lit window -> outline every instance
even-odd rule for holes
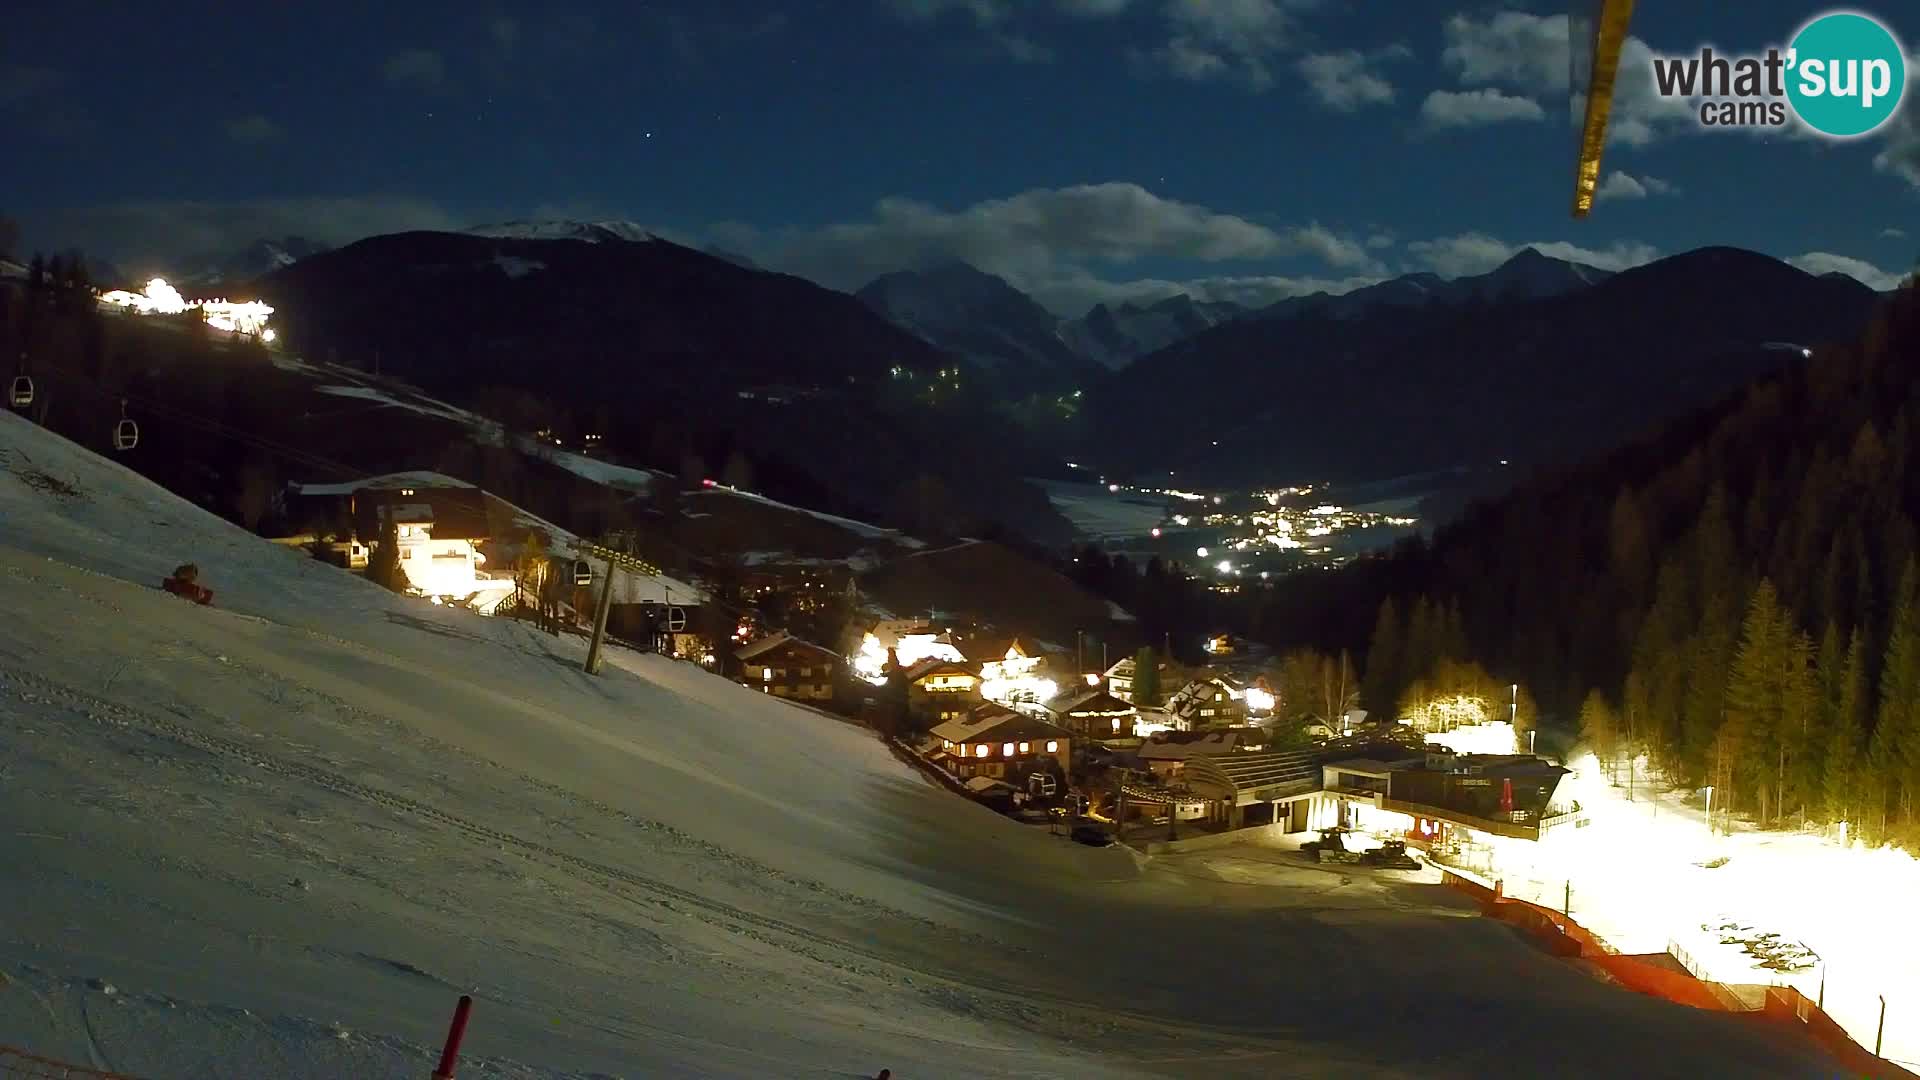
[[[1057,753],[1059,745],[1057,741],[1047,741],[1046,748],[1048,753]]]
[[[1014,755],[1015,749],[1015,744],[1011,742],[1007,742],[1002,745],[1002,754],[1009,757]]]
[[[975,756],[979,758],[986,758],[990,752],[990,747],[985,744],[980,744],[975,747]]]
[[[1027,742],[1021,742],[1019,745],[1019,752],[1025,754],[1030,752],[1030,744]]]
[[[812,667],[802,667],[799,673],[802,678],[810,678],[812,674]]]
[[[773,675],[773,668],[767,667],[763,669],[763,682],[771,682]]]
[[[1115,732],[1120,732],[1122,725],[1120,719],[1116,717],[1112,721],[1112,730]]]

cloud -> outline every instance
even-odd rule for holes
[[[1313,0],[1171,0],[1166,11],[1172,34],[1166,46],[1154,54],[1161,64],[1178,77],[1194,80],[1233,78],[1258,91],[1273,85],[1272,58],[1300,44],[1298,11],[1313,6]]]
[[[1297,61],[1294,67],[1306,81],[1311,95],[1324,106],[1337,111],[1350,112],[1368,105],[1391,103],[1395,96],[1394,87],[1376,67],[1384,61],[1406,58],[1411,53],[1403,45],[1367,54],[1354,50],[1306,55]]]
[[[1886,271],[1862,259],[1826,252],[1811,252],[1787,258],[1786,262],[1810,274],[1821,275],[1837,272],[1853,278],[1877,291],[1888,291],[1900,286],[1905,275]]]
[[[1508,11],[1481,18],[1462,14],[1449,17],[1443,26],[1442,64],[1466,86],[1505,86],[1536,98],[1567,98],[1570,94],[1569,21],[1566,15],[1540,16]],[[1652,51],[1642,40],[1630,36],[1623,45],[1609,126],[1609,142],[1641,147],[1671,133],[1700,131],[1694,105],[1685,100],[1659,97],[1650,74]]]
[[[1882,230],[1879,235],[1881,238],[1900,239],[1906,238],[1907,234],[1904,230],[1896,227],[1889,227]]]
[[[265,116],[257,113],[248,115],[229,121],[225,127],[230,140],[241,143],[261,143],[276,140],[284,135],[283,129]]]
[[[1006,0],[886,0],[885,6],[899,17],[912,22],[932,22],[952,12],[964,15],[985,33],[989,53],[1021,63],[1047,63],[1054,58],[1053,50],[1030,35],[1010,28],[1015,8]],[[1061,7],[1072,15],[1097,16],[1114,14],[1126,5],[1108,3],[1071,3],[1061,0]]]
[[[171,260],[237,249],[259,238],[298,235],[334,246],[377,234],[413,229],[454,229],[462,224],[436,202],[402,196],[368,195],[364,196],[216,201],[134,201],[54,211],[38,216],[29,224],[45,246],[75,247],[118,263],[141,262],[163,268]]]
[[[1433,130],[1482,126],[1511,121],[1540,121],[1546,116],[1543,108],[1530,98],[1508,95],[1492,87],[1466,91],[1433,91],[1423,101],[1420,112],[1423,125]]]
[[[1059,9],[1069,15],[1088,17],[1109,17],[1121,14],[1133,6],[1133,0],[1057,0]]]
[[[1565,241],[1537,241],[1520,244],[1509,244],[1484,233],[1471,232],[1450,237],[1408,243],[1407,250],[1421,265],[1445,277],[1462,277],[1484,273],[1496,268],[1523,249],[1529,247],[1548,256],[1605,270],[1620,271],[1651,262],[1660,257],[1659,251],[1650,245],[1633,241],[1621,241],[1602,249],[1585,248]]]
[[[996,47],[1008,57],[1020,63],[1049,63],[1054,57],[1052,50],[1028,37],[1018,34],[998,34],[993,39]]]
[[[1676,193],[1677,189],[1672,184],[1652,176],[1635,177],[1623,171],[1614,170],[1605,177],[1598,187],[1595,196],[1597,200],[1621,199],[1639,199]]]
[[[1916,188],[1920,190],[1920,122],[1914,119],[1918,106],[1910,104],[1905,106],[1885,128],[1886,146],[1873,158],[1876,170],[1892,173]],[[1910,74],[1919,65],[1909,64]],[[1908,92],[1911,97],[1915,89],[1910,86]],[[1913,77],[1920,80],[1920,73]]]
[[[886,6],[898,16],[915,21],[931,21],[951,12],[961,12],[972,17],[975,22],[982,25],[993,24],[1007,17],[1010,9],[1005,0],[887,0]]]
[[[390,84],[430,91],[441,89],[445,85],[447,73],[444,59],[437,51],[414,48],[395,53],[386,60],[383,66],[384,77]]]
[[[1054,189],[1037,189],[951,211],[901,197],[882,200],[864,221],[770,232],[736,224],[711,229],[711,241],[765,265],[804,276],[835,288],[854,290],[881,273],[956,258],[1003,277],[1053,303],[1072,302],[1097,291],[1091,267],[1109,269],[1149,259],[1198,264],[1306,259],[1353,277],[1380,271],[1363,243],[1315,223],[1278,228],[1160,196],[1131,183],[1107,183]]]

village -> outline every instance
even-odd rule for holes
[[[289,487],[287,517],[314,527],[280,541],[433,604],[464,606],[484,615],[528,619],[555,634],[600,635],[608,646],[666,655],[799,707],[871,729],[931,780],[1010,819],[1099,847],[1121,842],[1146,855],[1251,841],[1314,861],[1416,870],[1426,861],[1462,874],[1491,877],[1516,854],[1587,824],[1578,804],[1559,797],[1564,768],[1518,750],[1517,715],[1490,719],[1485,708],[1435,709],[1381,721],[1354,707],[1350,688],[1333,693],[1331,716],[1286,707],[1278,664],[1263,648],[1221,632],[1200,643],[1201,666],[1176,663],[1165,643],[1113,657],[1107,639],[1058,642],[974,615],[933,611],[903,617],[861,591],[858,561],[763,555],[726,584],[675,579],[646,558],[637,535],[589,542],[460,480],[419,472]],[[707,480],[703,494],[739,495]]]

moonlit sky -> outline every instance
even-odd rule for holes
[[[1178,291],[1257,302],[1424,269],[1455,275],[1490,269],[1522,244],[1614,269],[1707,244],[1736,244],[1885,287],[1914,264],[1920,219],[1920,104],[1869,137],[1841,145],[1798,133],[1702,133],[1691,109],[1653,96],[1646,51],[1757,50],[1783,41],[1820,8],[1800,3],[1640,3],[1623,67],[1602,203],[1586,222],[1569,216],[1575,131],[1569,119],[1566,0],[1505,7],[1389,0],[842,0],[781,4],[749,0],[544,7],[420,1],[403,4],[131,6],[102,18],[94,5],[30,5],[9,13],[0,48],[0,129],[10,150],[4,211],[22,220],[30,246],[82,250],[159,269],[289,233],[337,244],[379,232],[547,217],[634,220],[678,241],[717,247],[848,290],[885,271],[955,256],[1002,275],[1066,315],[1100,300],[1151,299]],[[1867,4],[1913,49],[1920,23],[1910,7]]]

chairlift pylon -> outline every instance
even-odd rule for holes
[[[17,376],[12,380],[10,398],[11,404],[17,408],[26,408],[32,404],[34,395],[33,380],[28,376],[23,374]]]
[[[138,443],[139,433],[137,423],[125,415],[125,402],[122,401],[122,416],[114,428],[113,435],[115,449],[122,452],[134,449]]]

